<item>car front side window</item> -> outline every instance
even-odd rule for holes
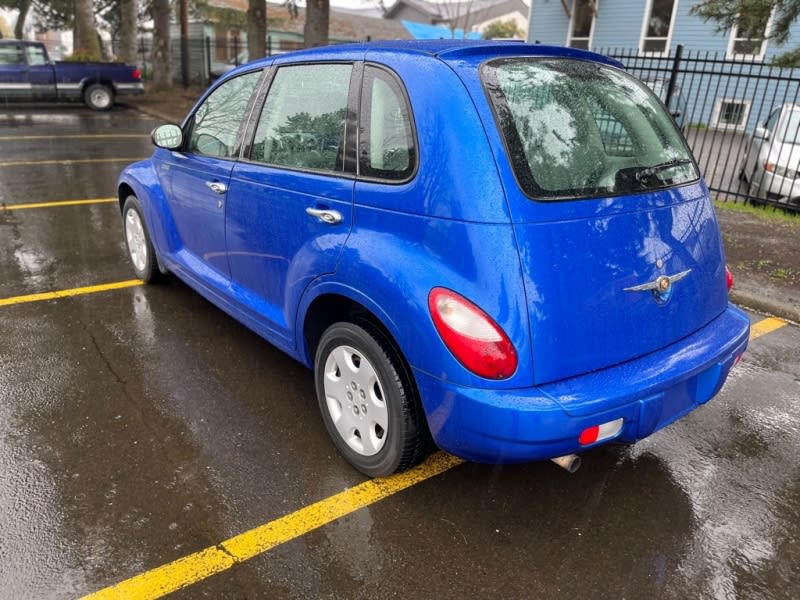
[[[259,120],[250,157],[252,161],[291,168],[335,172],[344,171],[345,127],[348,95],[353,64],[310,64],[280,67],[276,74]]]
[[[28,63],[31,66],[38,66],[47,64],[47,60],[45,56],[44,48],[37,46],[27,46],[26,51]]]
[[[238,133],[244,119],[247,106],[261,75],[261,71],[254,71],[226,81],[211,93],[196,111],[191,121],[186,150],[190,153],[223,158],[233,157]]]

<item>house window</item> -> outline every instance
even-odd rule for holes
[[[574,0],[569,27],[569,35],[567,41],[567,45],[574,48],[589,49],[591,46],[591,42],[594,26],[597,7],[597,0]]]
[[[646,9],[639,49],[641,53],[654,54],[668,54],[675,18],[678,0],[649,0]]]
[[[716,101],[712,118],[712,125],[719,129],[744,130],[748,119],[751,106],[751,102],[747,100],[729,99],[721,98]]]
[[[772,19],[772,15],[765,23],[753,23],[747,26],[736,25],[732,28],[726,55],[727,58],[736,59],[759,60],[763,59],[766,50]]]

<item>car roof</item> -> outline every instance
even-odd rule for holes
[[[436,39],[438,40],[382,40],[358,43],[352,43],[301,50],[271,57],[281,62],[297,59],[312,59],[323,56],[331,58],[338,54],[351,54],[355,52],[369,53],[373,59],[383,54],[400,53],[426,55],[446,61],[464,60],[471,58],[479,60],[486,60],[493,57],[516,56],[528,56],[574,58],[605,63],[618,68],[625,68],[620,62],[599,54],[579,49],[538,44],[529,44],[518,41]]]

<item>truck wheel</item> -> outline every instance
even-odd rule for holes
[[[100,111],[109,110],[113,106],[114,100],[113,90],[106,85],[97,83],[89,86],[85,89],[83,97],[85,103],[90,109]]]
[[[318,346],[314,365],[317,397],[324,423],[336,447],[350,464],[367,476],[378,477],[406,470],[421,461],[429,450],[429,436],[421,406],[401,359],[380,332],[372,328],[368,330],[349,322],[338,322],[324,332]]]

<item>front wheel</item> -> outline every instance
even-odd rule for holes
[[[123,226],[126,245],[131,263],[138,278],[147,283],[157,280],[159,275],[158,264],[153,246],[146,228],[141,205],[135,196],[131,195],[126,198],[123,208]]]
[[[421,461],[427,453],[429,446],[429,436],[419,400],[410,379],[410,375],[396,351],[381,332],[365,324],[366,329],[349,322],[340,322],[329,327],[322,336],[315,357],[315,379],[318,401],[324,423],[337,448],[349,463],[364,474],[374,477],[387,475],[405,470]]]
[[[85,89],[83,98],[86,105],[91,109],[101,111],[110,110],[114,102],[114,94],[112,89],[106,85],[102,84],[92,84]]]

